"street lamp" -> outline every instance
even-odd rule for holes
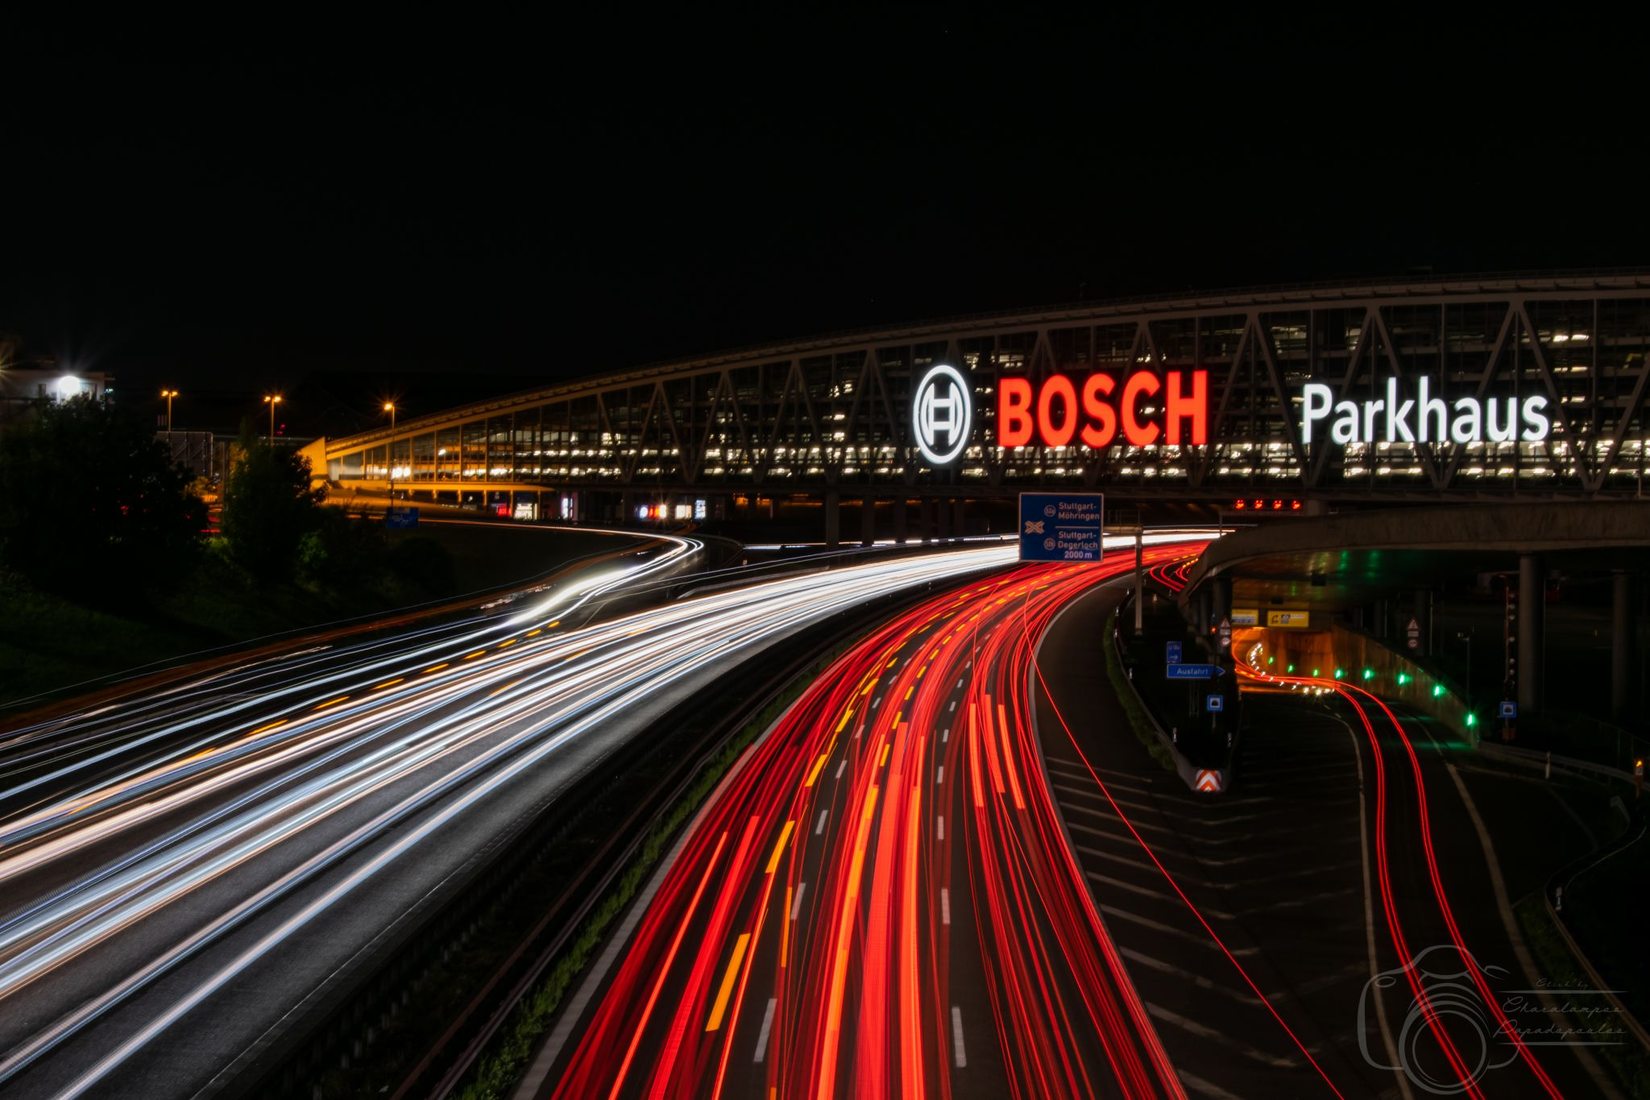
[[[172,411],[172,403],[174,398],[179,395],[178,391],[170,389],[163,389],[160,394],[166,401],[166,430],[169,436],[173,431]]]
[[[388,462],[387,466],[388,496],[393,503],[394,440],[396,405],[392,402],[385,402],[382,409],[389,414],[391,425],[391,436],[387,446]]]
[[[284,400],[281,394],[272,394],[263,396],[263,402],[269,406],[269,432],[268,439],[270,446],[273,446],[273,438],[276,406]]]

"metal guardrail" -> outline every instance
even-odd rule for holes
[[[1480,740],[1476,750],[1492,758],[1529,767],[1543,769],[1550,768],[1588,777],[1610,779],[1629,784],[1633,783],[1633,776],[1626,770],[1579,759]]]

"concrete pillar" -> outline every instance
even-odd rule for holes
[[[1137,637],[1143,630],[1143,610],[1146,596],[1144,588],[1143,553],[1143,531],[1137,528],[1134,550],[1134,632]]]
[[[903,492],[896,496],[892,502],[894,538],[895,544],[904,545],[907,541],[907,502]]]
[[[959,538],[967,536],[965,500],[958,498],[953,503],[953,521],[952,528],[954,537]]]
[[[1611,715],[1619,721],[1628,718],[1633,702],[1633,683],[1635,622],[1632,611],[1633,601],[1633,575],[1625,570],[1616,570],[1613,575],[1612,625],[1611,640]]]
[[[1419,647],[1411,653],[1416,656],[1426,656],[1431,654],[1432,626],[1432,616],[1433,612],[1431,591],[1426,589],[1416,589],[1414,595],[1414,608],[1411,616],[1419,628]],[[1403,642],[1407,650],[1408,638],[1407,629],[1408,623],[1406,619]]]
[[[1517,622],[1517,662],[1518,704],[1522,715],[1539,713],[1543,699],[1544,667],[1543,663],[1545,570],[1539,555],[1523,554],[1519,560],[1519,580]]]
[[[861,500],[861,545],[868,547],[874,544],[875,537],[875,519],[876,501],[874,497],[867,495]]]
[[[951,528],[950,524],[951,516],[950,502],[943,499],[935,500],[935,533],[937,541],[947,541],[951,536]]]
[[[824,494],[824,534],[827,548],[834,549],[840,545],[840,491],[836,489],[827,489]]]
[[[1212,605],[1210,611],[1210,621],[1216,625],[1223,619],[1229,619],[1232,603],[1232,582],[1229,576],[1216,576],[1210,586]]]

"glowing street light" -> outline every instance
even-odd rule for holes
[[[271,446],[273,446],[273,438],[276,406],[283,401],[283,396],[277,393],[263,396],[263,401],[269,408],[269,432],[268,439]]]
[[[174,398],[179,395],[178,391],[169,388],[160,390],[160,396],[166,400],[166,431],[170,435],[173,429],[172,412],[172,403]]]
[[[390,415],[391,436],[387,446],[388,461],[387,465],[388,495],[393,502],[394,441],[396,407],[393,402],[385,402],[382,410]]]

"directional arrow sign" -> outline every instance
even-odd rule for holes
[[[1212,679],[1224,675],[1224,670],[1220,665],[1203,663],[1196,664],[1180,663],[1166,665],[1166,675],[1168,679],[1191,680]]]
[[[1181,663],[1183,654],[1182,642],[1178,641],[1170,641],[1166,643],[1166,664],[1176,664]]]
[[[1219,792],[1221,788],[1221,775],[1219,771],[1210,769],[1199,769],[1196,778],[1195,790],[1202,792]]]

